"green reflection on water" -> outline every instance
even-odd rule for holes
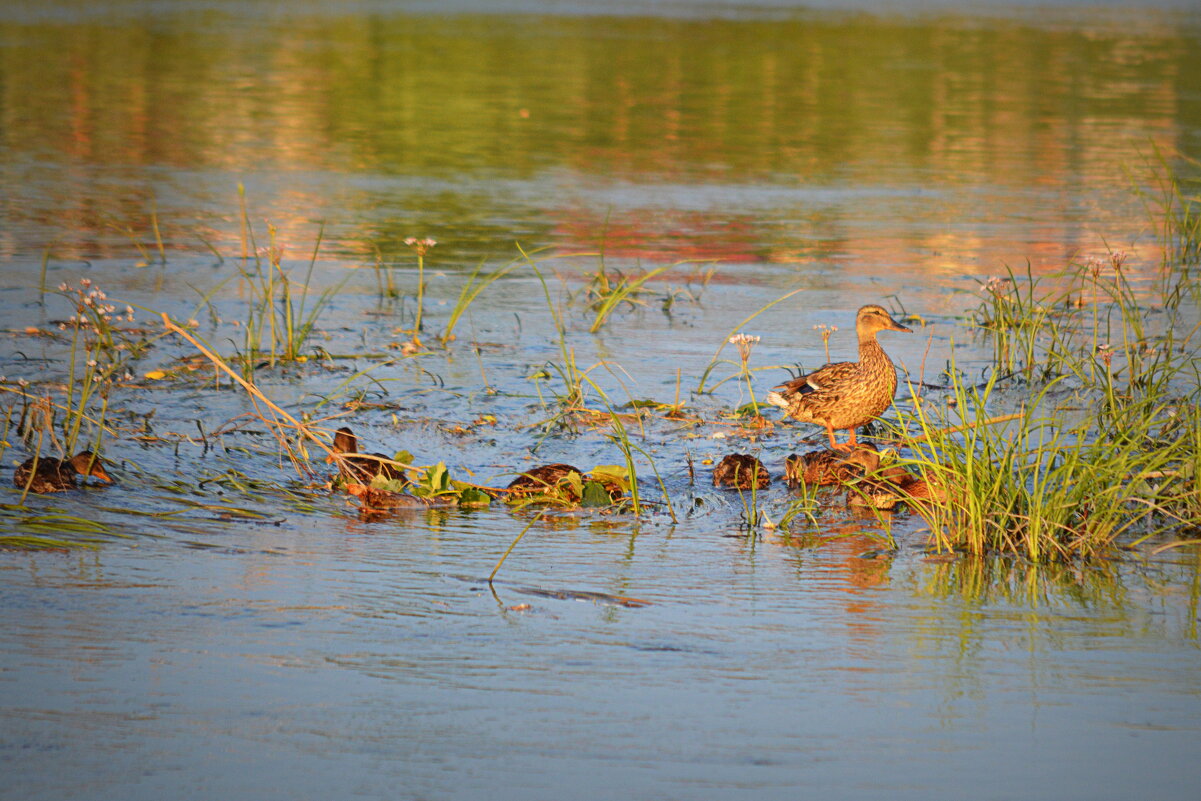
[[[357,221],[342,238],[393,247],[405,236],[453,229],[464,239],[507,242],[515,238],[595,240],[609,213],[613,238],[646,247],[646,239],[699,238],[715,228],[722,242],[669,242],[659,247],[673,254],[772,258],[774,237],[781,248],[802,248],[806,238],[852,239],[856,217],[886,216],[898,204],[879,188],[917,194],[906,203],[933,222],[1023,213],[1026,201],[1006,195],[1046,191],[1057,216],[1077,221],[1095,215],[1095,195],[1125,185],[1124,170],[1153,145],[1198,156],[1201,102],[1187,84],[1201,69],[1198,31],[1181,16],[1145,10],[1134,16],[1040,27],[1029,20],[942,16],[907,18],[832,14],[780,20],[368,15],[262,17],[174,13],[142,20],[0,23],[0,159],[16,199],[3,214],[42,238],[15,243],[18,252],[59,239],[104,247],[110,221],[144,216],[153,195],[163,195],[163,208],[222,227],[233,216],[232,179],[250,172],[283,171],[257,198],[267,194],[272,219]],[[673,197],[660,203],[678,215],[647,224],[643,208],[618,194],[598,200],[580,193],[597,183],[658,186],[869,187],[867,197],[835,199],[838,212],[824,219],[829,200],[753,198],[739,211],[737,198]],[[967,186],[986,187],[978,208],[937,196]],[[792,235],[765,231],[761,218],[787,219]]]

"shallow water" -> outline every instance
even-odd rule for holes
[[[484,579],[533,514],[495,506],[361,520],[353,504],[288,468],[242,394],[214,387],[206,373],[160,383],[143,376],[196,352],[176,338],[159,341],[116,392],[106,450],[119,483],[25,501],[9,485],[0,490],[0,532],[91,542],[97,550],[0,554],[0,798],[563,798],[795,798],[798,794],[858,798],[1193,798],[1201,749],[1201,676],[1197,634],[1201,560],[1196,549],[1122,551],[1097,566],[1038,568],[1010,561],[933,560],[915,515],[859,516],[828,495],[818,519],[825,542],[742,528],[746,499],[710,489],[706,461],[733,450],[756,450],[775,474],[811,426],[777,427],[747,440],[718,416],[751,398],[737,381],[691,393],[727,334],[756,309],[799,287],[804,291],[752,320],[757,393],[827,356],[814,325],[836,325],[830,356],[848,356],[854,310],[868,299],[897,305],[928,322],[913,335],[884,334],[885,348],[912,378],[935,379],[953,353],[966,370],[983,369],[991,352],[959,323],[983,280],[1010,265],[1048,275],[1071,259],[1125,250],[1133,280],[1151,279],[1161,256],[1154,218],[1131,187],[1153,188],[1156,152],[1201,156],[1201,18],[1189,4],[977,8],[967,13],[936,4],[817,4],[548,4],[508,4],[348,4],[61,2],[0,8],[0,369],[6,388],[61,393],[68,343],[39,335],[72,312],[53,287],[90,278],[156,336],[160,311],[186,321],[225,355],[241,347],[251,283],[236,276],[243,243],[240,182],[258,248],[273,223],[293,278],[304,275],[320,229],[312,297],[333,288],[304,364],[259,369],[257,383],[293,413],[344,414],[373,450],[402,449],[493,485],[532,464],[565,460],[585,469],[623,459],[603,430],[543,430],[564,359],[541,283],[524,264],[488,288],[463,318],[450,349],[410,359],[391,349],[413,317],[416,262],[405,237],[437,238],[427,262],[427,334],[439,333],[469,273],[535,250],[576,359],[614,399],[680,400],[713,422],[699,426],[648,418],[634,439],[655,459],[680,522],[659,505],[643,517],[567,512],[533,524],[490,587]],[[602,250],[609,270],[679,264],[653,282],[644,306],[622,308],[594,335],[584,289]],[[777,520],[794,496],[777,483],[755,500]],[[375,262],[392,274],[402,298],[381,299]],[[3,457],[6,471],[27,453],[10,428]],[[151,216],[156,210],[168,261],[157,265]],[[644,497],[660,498],[647,461],[641,460]],[[240,429],[204,440],[233,419]]]

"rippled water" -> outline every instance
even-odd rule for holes
[[[485,290],[447,351],[408,360],[388,348],[414,308],[415,262],[405,237],[438,239],[426,263],[428,330],[440,332],[469,272],[536,249],[577,358],[615,398],[681,399],[710,418],[749,399],[733,380],[706,396],[690,393],[727,333],[754,310],[798,287],[805,291],[754,319],[757,390],[787,377],[782,366],[826,360],[815,325],[837,325],[831,355],[847,355],[854,309],[869,299],[898,304],[930,323],[914,336],[885,334],[886,349],[913,376],[934,377],[952,353],[974,371],[989,354],[958,322],[980,281],[1009,265],[1044,275],[1074,258],[1124,249],[1135,281],[1159,264],[1156,219],[1134,189],[1153,190],[1159,154],[1181,169],[1201,154],[1201,18],[1189,4],[974,8],[766,3],[529,3],[485,4],[56,2],[0,8],[0,368],[6,388],[61,393],[67,343],[40,335],[71,312],[53,287],[90,278],[157,335],[156,311],[187,319],[223,354],[240,346],[250,287],[235,272],[244,243],[239,183],[259,248],[273,224],[293,277],[304,273],[321,229],[313,291],[336,290],[313,342],[340,359],[258,371],[259,386],[295,413],[344,414],[374,449],[402,448],[489,483],[536,462],[567,461],[585,468],[622,460],[602,431],[541,431],[556,381],[530,378],[563,358],[541,282],[523,266]],[[798,798],[1193,798],[1199,773],[1201,558],[1193,547],[1153,555],[1149,546],[1085,568],[931,559],[915,516],[861,517],[830,496],[818,522],[826,541],[742,531],[743,498],[709,489],[706,460],[736,449],[757,449],[774,474],[810,427],[776,429],[751,440],[714,438],[727,429],[648,420],[645,440],[681,517],[565,514],[533,524],[490,587],[483,579],[532,516],[499,506],[362,520],[353,505],[281,465],[275,441],[253,421],[205,446],[200,440],[251,408],[243,396],[200,379],[157,383],[141,375],[195,351],[164,338],[116,393],[106,447],[118,484],[25,501],[10,486],[0,490],[0,534],[46,534],[99,546],[87,551],[0,553],[0,798]],[[600,250],[613,270],[680,264],[653,283],[647,306],[622,309],[594,335],[583,292]],[[776,518],[794,496],[777,484],[757,501]],[[380,299],[376,263],[390,271],[404,298]],[[10,427],[3,456],[6,471],[27,453]],[[158,265],[152,219],[158,221],[168,261]],[[659,497],[643,461],[646,497]]]

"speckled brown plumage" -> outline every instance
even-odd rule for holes
[[[112,480],[105,470],[99,458],[90,451],[85,450],[68,459],[44,458],[30,458],[15,469],[13,477],[14,486],[24,490],[27,486],[30,492],[43,493],[62,491],[75,487],[77,476],[92,476],[110,484]]]
[[[374,488],[360,483],[348,484],[348,492],[359,499],[365,511],[374,512],[392,511],[409,509],[420,510],[443,506],[453,505],[453,499],[421,498],[402,492],[395,492],[383,489]]]
[[[883,413],[892,403],[897,384],[896,369],[876,339],[880,330],[912,331],[896,321],[879,305],[867,305],[858,310],[856,328],[859,345],[859,361],[828,364],[816,371],[780,385],[767,395],[766,401],[783,409],[788,416],[799,421],[818,424],[826,428],[832,449],[851,450],[856,446],[856,429]],[[834,430],[849,430],[849,442],[841,445],[835,441]]]
[[[770,482],[769,473],[758,459],[748,454],[728,454],[713,468],[713,486],[722,486],[740,489],[750,489],[753,482],[756,489],[766,488]]]
[[[843,484],[874,472],[879,466],[879,455],[874,446],[868,443],[859,443],[853,450],[847,452],[825,449],[810,451],[802,455],[792,454],[786,458],[784,476],[786,482],[794,486],[802,483],[816,485]]]
[[[332,449],[334,453],[327,457],[326,462],[337,462],[340,476],[349,484],[370,484],[378,475],[390,480],[406,481],[404,471],[389,463],[390,458],[378,453],[362,454],[358,452],[357,438],[349,427],[341,427],[335,434]]]
[[[946,494],[940,487],[925,479],[918,478],[902,467],[894,465],[875,471],[866,478],[861,479],[849,487],[847,495],[848,504],[884,510],[891,510],[904,501],[911,504],[946,503]]]

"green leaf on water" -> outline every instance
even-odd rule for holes
[[[603,507],[611,505],[612,501],[608,492],[603,485],[595,481],[588,481],[583,487],[581,505],[585,507]]]
[[[602,482],[611,482],[617,484],[624,490],[629,490],[629,474],[628,470],[625,466],[613,465],[602,465],[594,467],[591,473],[591,477],[593,481]]]
[[[459,499],[459,506],[486,506],[490,504],[491,498],[486,492],[474,487],[467,487],[460,492]]]

